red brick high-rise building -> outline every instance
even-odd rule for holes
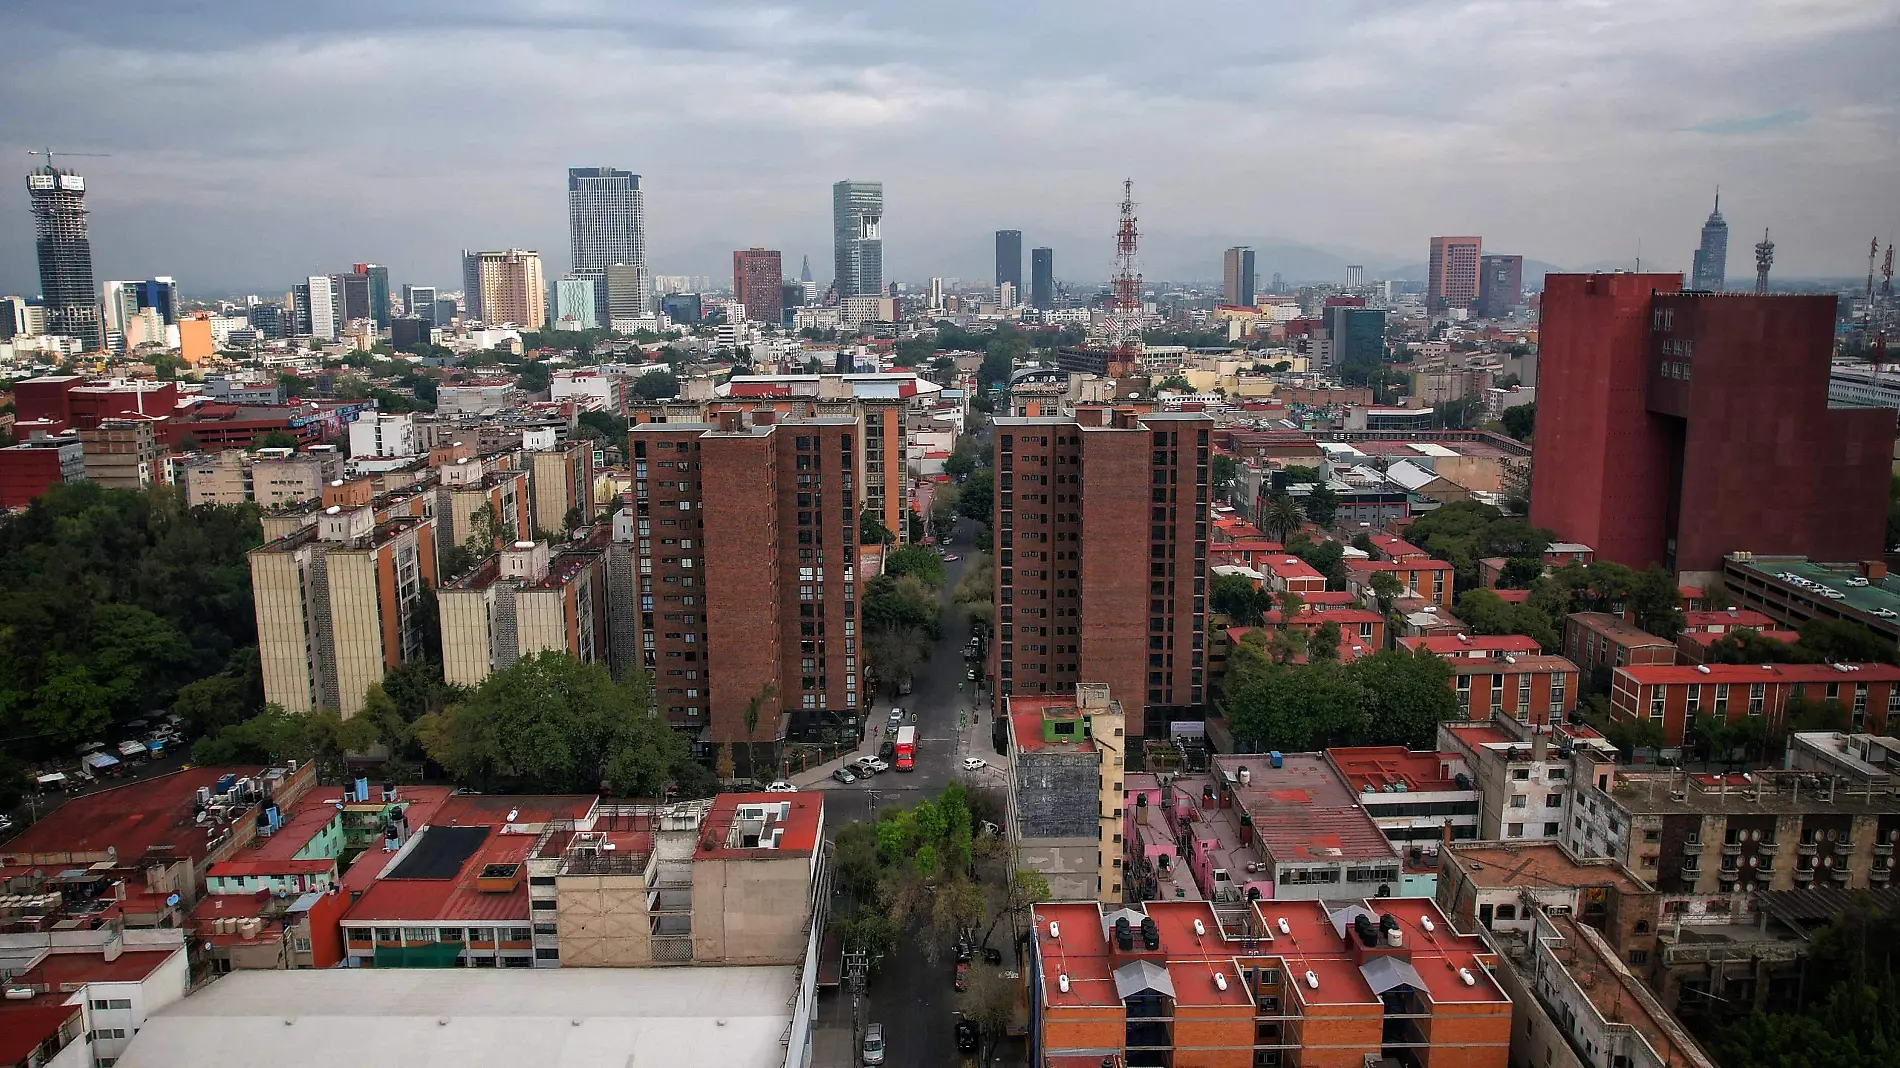
[[[1591,545],[1599,558],[1641,568],[1656,563],[1691,580],[1720,572],[1722,557],[1732,551],[1803,555],[1826,562],[1874,559],[1882,553],[1895,417],[1889,409],[1830,409],[1827,397],[1835,306],[1835,297],[1682,292],[1679,274],[1549,275],[1544,288],[1531,520],[1566,540]]]
[[[1428,309],[1435,311],[1451,308],[1467,308],[1476,302],[1479,291],[1482,238],[1474,236],[1439,236],[1431,239],[1428,269]]]
[[[733,288],[735,299],[745,306],[747,318],[752,321],[777,324],[782,320],[782,274],[781,255],[779,251],[754,248],[733,252]]]
[[[994,520],[996,629],[988,667],[1000,715],[1003,699],[1013,694],[1073,693],[1077,682],[1102,682],[1124,697],[1129,735],[1163,732],[1173,709],[1196,709],[1205,703],[1206,578],[1212,419],[1201,413],[1147,413],[1120,408],[1088,411],[1084,422],[1057,417],[997,418]]]
[[[631,429],[635,520],[634,577],[641,665],[652,672],[658,709],[674,727],[693,732],[722,776],[773,777],[779,744],[793,730],[824,725],[855,726],[868,687],[861,687],[857,562],[861,486],[858,479],[859,421],[839,416],[780,422],[772,410],[717,412],[717,422],[640,424]]]

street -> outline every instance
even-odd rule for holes
[[[964,678],[969,664],[962,654],[970,629],[962,614],[950,606],[949,596],[976,553],[970,543],[980,526],[964,521],[946,550],[961,558],[946,565],[944,633],[913,677],[913,693],[894,700],[880,692],[873,722],[888,732],[888,711],[894,703],[903,707],[919,735],[917,770],[910,773],[887,772],[848,786],[827,779],[818,787],[826,790],[826,824],[833,829],[850,821],[872,819],[881,806],[905,806],[936,793],[955,780],[974,788],[1003,789],[1002,763],[990,743],[989,701],[976,701],[975,683]],[[912,938],[869,984],[862,1021],[884,1023],[888,1051],[886,1064],[913,1066],[961,1066],[967,1059],[954,1046],[953,956],[946,950],[930,963]],[[849,1033],[851,1001],[849,990],[826,995],[820,1006],[820,1028]],[[855,1048],[847,1060],[819,1057],[820,1068],[858,1064]],[[968,773],[960,762],[970,754],[985,759],[989,767]],[[834,1051],[841,1043],[832,1042],[819,1048]]]

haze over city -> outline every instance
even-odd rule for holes
[[[30,146],[110,154],[83,161],[101,277],[175,273],[188,292],[265,291],[369,250],[401,279],[453,285],[461,247],[537,247],[558,276],[566,262],[562,184],[566,167],[602,163],[640,172],[647,192],[651,259],[657,273],[720,274],[730,248],[760,245],[827,260],[830,182],[845,176],[887,185],[888,278],[985,275],[990,231],[1007,225],[1058,249],[1062,277],[1097,282],[1112,268],[1111,216],[1122,176],[1137,178],[1149,279],[1218,278],[1217,248],[1244,241],[1261,248],[1260,269],[1300,280],[1338,281],[1343,263],[1364,263],[1374,275],[1422,264],[1429,234],[1484,232],[1488,245],[1564,268],[1621,265],[1684,271],[1716,185],[1738,237],[1774,228],[1780,277],[1855,276],[1869,234],[1890,235],[1897,222],[1885,181],[1900,170],[1900,108],[1889,61],[1900,38],[1900,4],[1889,2],[1602,4],[1180,4],[1161,12],[1138,4],[505,4],[144,4],[124,33],[125,5],[96,2],[8,6],[0,21],[12,58],[1,73],[0,154],[24,167]],[[0,290],[31,290],[35,278],[25,189],[10,181],[0,204]]]

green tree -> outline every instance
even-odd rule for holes
[[[1534,429],[1536,407],[1534,403],[1515,406],[1505,409],[1501,414],[1501,421],[1507,434],[1521,441],[1531,441]]]
[[[859,534],[860,544],[871,545],[886,545],[896,542],[896,536],[881,523],[876,513],[867,508],[860,511],[860,525]]]
[[[1304,501],[1304,511],[1308,519],[1322,528],[1330,526],[1336,515],[1339,505],[1337,494],[1324,483],[1318,483],[1309,491]]]
[[[645,401],[654,401],[678,396],[680,391],[680,383],[675,374],[668,370],[655,369],[644,373],[632,383],[630,391],[633,396]]]
[[[958,495],[958,507],[962,515],[987,527],[991,524],[994,492],[992,472],[987,467],[973,472],[960,489]]]
[[[1299,507],[1291,497],[1283,494],[1275,497],[1262,516],[1262,522],[1266,533],[1284,544],[1304,523],[1304,516]]]
[[[1341,640],[1341,631],[1338,622],[1327,620],[1314,629],[1307,642],[1307,657],[1313,662],[1338,660]]]
[[[952,535],[960,513],[959,504],[960,493],[954,485],[945,484],[936,486],[932,493],[929,517],[929,533],[941,542],[949,539]]]
[[[865,587],[861,608],[863,625],[868,631],[886,627],[915,628],[933,641],[941,636],[941,608],[935,591],[916,576],[884,574],[872,579]]]
[[[537,361],[530,361],[520,365],[517,372],[517,388],[532,395],[548,391],[551,379],[551,373],[547,364]]]
[[[1403,586],[1394,575],[1386,571],[1379,571],[1373,573],[1368,583],[1374,598],[1377,608],[1382,615],[1388,616],[1392,614],[1397,599],[1403,592]]]
[[[423,716],[414,728],[428,754],[458,783],[488,792],[589,793],[605,788],[620,796],[658,797],[693,758],[685,739],[650,711],[648,680],[637,671],[617,683],[602,664],[583,662],[562,651],[531,654],[497,673],[439,713]]]
[[[276,448],[298,449],[302,443],[298,437],[284,430],[273,430],[253,440],[253,449]]]
[[[1208,603],[1213,610],[1226,615],[1238,626],[1257,626],[1262,623],[1266,597],[1252,580],[1243,575],[1215,575],[1210,583]]]
[[[1543,575],[1544,567],[1541,558],[1525,557],[1515,557],[1507,560],[1500,574],[1498,587],[1509,589],[1528,589],[1532,583]]]
[[[1896,649],[1894,644],[1877,636],[1864,624],[1847,620],[1832,620],[1816,618],[1801,625],[1799,629],[1799,644],[1820,660],[1831,662],[1873,662],[1891,664],[1896,663]]]
[[[895,577],[914,576],[932,590],[941,589],[946,580],[946,571],[942,557],[937,553],[921,546],[908,545],[888,554],[884,563],[884,574]]]
[[[1366,696],[1364,722],[1357,740],[1363,745],[1397,744],[1418,750],[1432,747],[1439,723],[1461,717],[1451,685],[1453,670],[1445,660],[1422,651],[1387,650],[1354,662],[1348,669]]]

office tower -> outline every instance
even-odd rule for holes
[[[1346,286],[1350,289],[1358,289],[1364,285],[1364,265],[1348,265],[1346,269]]]
[[[661,300],[662,311],[672,322],[680,324],[698,324],[703,317],[701,299],[698,294],[675,293],[664,296]]]
[[[1882,552],[1895,416],[1893,409],[1830,409],[1827,395],[1836,301],[1834,296],[1751,296],[1680,292],[1681,276],[1673,274],[1551,275],[1545,277],[1539,367],[1537,445],[1533,459],[1531,522],[1595,549],[1597,558],[1642,568],[1654,563],[1685,576],[1714,576],[1729,552],[1803,555],[1823,561],[1877,560]]]
[[[942,277],[932,277],[928,282],[927,302],[929,309],[936,310],[944,307],[944,286]]]
[[[997,552],[994,593],[998,625],[988,664],[999,715],[1010,695],[1072,693],[1078,682],[1104,682],[1125,700],[1128,735],[1165,734],[1171,713],[1205,705],[1206,558],[1212,418],[1200,413],[1150,413],[1096,407],[1077,412],[1077,417],[996,418],[995,541]],[[1149,570],[1129,564],[1145,556]]]
[[[434,344],[434,326],[426,316],[399,316],[392,318],[389,337],[391,349],[401,352],[413,352]]]
[[[995,285],[999,288],[1006,283],[1013,285],[1016,292],[1021,293],[1023,289],[1022,234],[1020,230],[996,230],[995,235]]]
[[[652,296],[642,293],[640,307],[630,315],[609,316],[608,295],[604,280],[606,268],[612,264],[629,264],[638,268],[643,278],[649,277],[644,224],[644,197],[639,175],[609,167],[583,167],[568,170],[568,199],[572,277],[593,279],[596,284],[596,320],[603,323],[610,318],[644,318],[653,314]]]
[[[102,283],[103,326],[107,332],[125,333],[130,322],[137,317],[139,310],[139,281],[109,281]]]
[[[1521,301],[1522,287],[1523,259],[1522,255],[1482,255],[1480,262],[1480,275],[1476,309],[1479,318],[1498,318],[1508,316]]]
[[[347,718],[361,710],[368,686],[381,682],[388,670],[424,655],[422,593],[437,583],[435,518],[408,515],[379,522],[373,507],[336,507],[320,513],[315,523],[249,552],[260,661],[266,700],[295,713],[331,707]]]
[[[257,331],[260,338],[267,340],[278,340],[286,337],[285,322],[285,309],[279,304],[257,304],[247,309],[247,319],[252,328]]]
[[[1252,306],[1254,302],[1255,254],[1250,247],[1238,246],[1225,251],[1223,265],[1223,303],[1236,306]]]
[[[753,248],[733,252],[733,291],[736,299],[745,306],[747,319],[757,322],[776,324],[782,320],[783,303],[780,289],[782,278],[781,253],[774,250]]]
[[[84,204],[85,182],[83,176],[56,168],[49,157],[46,165],[29,171],[27,182],[34,221],[42,300],[46,318],[45,333],[78,339],[86,350],[98,350],[104,341]]]
[[[0,296],[0,341],[9,341],[17,337],[35,336],[38,332],[33,319],[43,320],[43,308],[29,304],[25,298],[18,296]]]
[[[1334,368],[1352,366],[1363,370],[1380,367],[1385,359],[1385,336],[1386,310],[1346,305],[1328,305],[1322,309],[1321,319],[1327,343],[1328,366]]]
[[[337,309],[333,282],[329,276],[309,276],[305,284],[296,287],[297,296],[301,303],[299,310],[299,323],[300,333],[317,339],[335,341],[338,335]]]
[[[644,268],[628,263],[617,263],[606,266],[603,270],[606,292],[607,321],[601,325],[612,327],[614,322],[625,322],[644,317],[648,308],[647,298],[649,278]]]
[[[884,291],[881,226],[884,203],[882,182],[846,181],[835,182],[833,191],[834,227],[835,287],[839,299],[860,296],[883,297]]]
[[[434,303],[433,325],[439,329],[446,328],[453,324],[459,313],[456,301],[452,298],[438,297]]]
[[[593,494],[593,441],[585,439],[575,439],[552,448],[529,453],[530,489],[533,506],[533,522],[536,529],[564,536],[570,532],[569,513],[577,510],[582,523],[591,523],[595,517]]]
[[[1271,279],[1272,292],[1279,293],[1283,291],[1284,286],[1282,276],[1279,272],[1274,272]]]
[[[436,288],[432,286],[421,286],[405,284],[402,288],[403,306],[404,314],[413,317],[433,318],[436,295]]]
[[[176,325],[181,318],[175,278],[160,276],[137,283],[140,309],[152,308],[156,310],[162,322],[168,325]]]
[[[1040,247],[1032,250],[1031,257],[1031,275],[1030,304],[1039,309],[1049,309],[1053,307],[1054,294],[1053,271],[1053,249],[1048,247]]]
[[[814,280],[812,274],[808,255],[801,256],[801,271],[799,281],[804,284],[809,285],[814,284]]]
[[[1431,238],[1428,272],[1428,306],[1432,311],[1469,307],[1477,298],[1482,238],[1473,236],[1442,236]]]
[[[637,598],[641,665],[654,675],[656,708],[673,726],[695,732],[709,744],[720,775],[765,776],[776,772],[779,743],[792,731],[855,728],[870,691],[861,682],[857,551],[861,500],[853,477],[859,465],[858,423],[848,417],[779,421],[775,412],[726,409],[711,422],[638,424],[629,432],[637,529]],[[679,464],[691,465],[693,478],[677,478]]]
[[[540,330],[546,323],[546,298],[541,259],[537,251],[509,249],[495,252],[464,252],[465,299],[469,317],[490,326],[511,325],[528,330]]]
[[[366,273],[355,272],[331,276],[335,295],[338,325],[342,327],[359,320],[373,321],[370,278]]]
[[[1702,228],[1699,247],[1693,255],[1690,288],[1721,293],[1725,284],[1728,236],[1728,225],[1719,212],[1719,187],[1715,197],[1714,208]]]
[[[795,280],[781,281],[780,289],[782,310],[781,315],[805,304],[805,289],[803,283]]]
[[[556,283],[556,323],[562,329],[585,330],[595,329],[600,325],[596,315],[599,305],[596,292],[598,282],[605,281],[604,274],[601,278],[581,277],[562,279]]]
[[[353,266],[353,272],[367,279],[367,300],[370,317],[379,332],[389,330],[392,309],[388,270],[386,266],[370,263],[358,263]]]

